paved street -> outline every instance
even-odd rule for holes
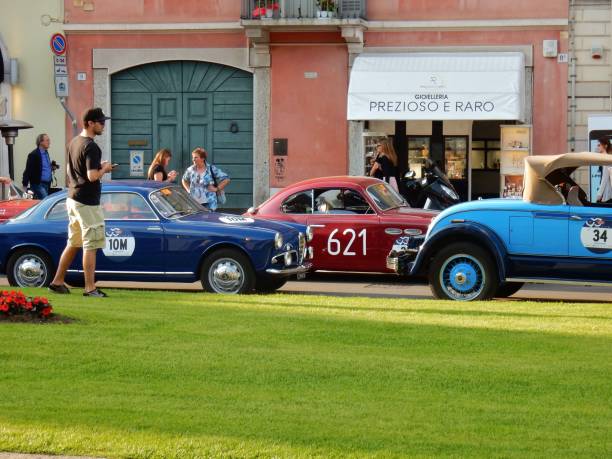
[[[302,281],[290,281],[280,291],[288,293],[305,294],[318,294],[342,296],[367,296],[375,298],[385,297],[423,299],[432,298],[429,286],[422,283],[406,282],[396,276],[388,275],[317,273]],[[530,300],[553,301],[561,300],[578,301],[612,302],[612,287],[603,287],[544,285],[530,285],[523,288],[511,298],[518,300]],[[98,282],[99,287],[150,289],[175,290],[202,290],[199,282],[190,284],[176,283],[112,282]],[[4,275],[0,280],[0,285],[5,286],[9,285]]]

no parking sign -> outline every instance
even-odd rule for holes
[[[144,151],[130,151],[130,176],[144,176]]]
[[[51,36],[50,44],[52,52],[57,56],[63,56],[66,52],[66,48],[67,44],[66,39],[64,35],[60,33],[56,33]]]
[[[67,63],[66,51],[67,49],[67,42],[65,36],[60,33],[56,33],[51,36],[50,45],[51,50],[54,55],[54,77],[56,97],[66,97],[69,95]]]

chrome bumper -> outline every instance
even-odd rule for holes
[[[410,270],[410,266],[415,259],[421,246],[424,241],[424,236],[409,236],[400,238],[396,241],[386,259],[386,267],[397,274],[404,275],[409,274]]]
[[[300,274],[304,274],[311,270],[313,264],[309,262],[304,262],[303,264],[296,267],[279,269],[274,268],[270,268],[266,269],[266,273],[272,275],[286,276]]]

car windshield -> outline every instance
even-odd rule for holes
[[[370,185],[367,189],[367,192],[378,208],[383,211],[404,206],[408,206],[407,202],[390,186],[385,182]]]
[[[4,200],[29,199],[33,198],[31,194],[26,193],[21,189],[12,181],[8,186],[3,184],[1,187],[1,199]]]
[[[163,188],[153,192],[150,195],[151,202],[163,217],[168,218],[178,218],[182,216],[189,215],[205,211],[206,210],[183,189],[175,186],[171,187]]]

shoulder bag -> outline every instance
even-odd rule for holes
[[[225,193],[223,190],[217,190],[216,192],[218,205],[219,204],[225,204],[227,200]],[[210,166],[210,170],[213,181],[213,183],[216,188],[218,187],[218,183],[216,177],[214,173],[213,165],[211,164]]]

